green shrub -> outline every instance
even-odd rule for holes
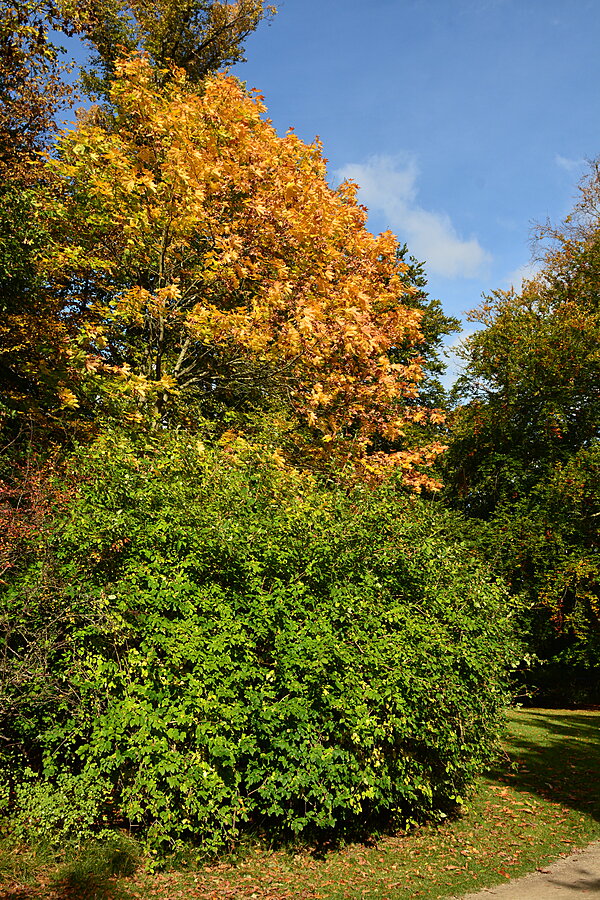
[[[58,827],[49,797],[70,808],[64,823],[80,836],[107,826],[127,827],[160,852],[192,839],[209,852],[233,844],[244,829],[260,827],[277,836],[339,833],[382,815],[404,822],[448,813],[461,799],[491,753],[504,699],[503,678],[508,652],[505,596],[462,546],[451,541],[452,519],[418,500],[399,497],[392,489],[345,491],[317,486],[312,478],[279,471],[276,457],[210,452],[189,440],[170,438],[139,449],[122,441],[105,441],[77,455],[72,466],[80,487],[75,501],[50,524],[42,560],[7,594],[9,607],[29,610],[30,632],[23,626],[16,649],[22,656],[40,628],[53,634],[37,684],[19,683],[6,707],[5,767],[13,798],[7,812],[32,836]]]

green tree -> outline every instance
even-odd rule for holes
[[[276,8],[259,0],[235,0],[231,3],[224,0],[160,0],[151,4],[141,0],[104,0],[100,3],[90,0],[59,0],[59,9],[65,22],[74,26],[92,50],[91,64],[84,73],[84,83],[89,90],[98,92],[106,96],[119,59],[129,53],[140,51],[146,54],[159,78],[167,77],[173,66],[184,69],[190,82],[196,84],[223,66],[243,60],[243,43],[263,19],[272,17]]]
[[[541,271],[519,291],[495,292],[470,317],[484,326],[467,341],[463,352],[464,372],[455,390],[462,403],[454,414],[451,444],[446,463],[449,499],[469,516],[487,524],[483,532],[488,551],[533,611],[532,621],[544,653],[551,651],[554,633],[563,633],[555,647],[580,647],[580,659],[589,659],[590,648],[597,645],[600,573],[598,554],[600,385],[600,222],[596,213],[600,190],[599,172],[596,165],[581,186],[581,201],[560,229],[545,228],[539,235],[547,241]]]
[[[141,0],[126,3],[122,0],[22,0],[0,0],[0,129],[10,121],[13,141],[7,146],[12,155],[20,151],[23,137],[34,139],[52,123],[57,97],[69,89],[63,80],[64,70],[58,63],[60,34],[79,36],[91,49],[92,59],[83,72],[83,80],[89,89],[99,89],[106,95],[118,59],[137,50],[145,54],[158,74],[167,75],[171,66],[183,68],[191,82],[197,83],[223,66],[243,60],[243,43],[261,21],[274,15],[275,7],[260,0],[184,0],[163,0],[150,4]],[[7,145],[0,143],[0,158]]]
[[[443,355],[443,346],[445,338],[461,331],[460,319],[445,314],[440,300],[431,297],[426,289],[428,283],[425,269],[426,263],[419,261],[409,253],[406,243],[399,250],[398,257],[407,267],[403,277],[404,283],[414,289],[404,300],[405,304],[411,308],[417,310],[420,316],[420,328],[423,338],[416,350],[420,358],[423,378],[419,387],[419,400],[423,405],[445,409],[448,402],[447,393],[441,380],[447,368]],[[396,355],[399,360],[405,360],[415,355],[415,347],[397,348]]]

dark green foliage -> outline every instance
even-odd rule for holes
[[[399,258],[409,266],[405,276],[405,283],[418,290],[415,294],[403,297],[404,304],[421,312],[421,329],[424,341],[416,348],[398,348],[396,359],[403,362],[416,355],[422,359],[423,379],[419,387],[418,404],[425,406],[445,409],[447,405],[446,392],[440,379],[446,371],[447,366],[443,359],[443,345],[445,337],[461,331],[461,324],[458,318],[445,315],[440,300],[431,298],[426,290],[427,284],[424,264],[409,254],[408,248],[405,243],[399,251]]]
[[[454,392],[464,402],[455,415],[454,432],[447,465],[451,490],[460,498],[467,513],[486,519],[502,503],[523,497],[553,474],[557,465],[567,464],[580,450],[590,447],[597,440],[600,426],[600,362],[598,355],[600,320],[597,306],[586,304],[584,296],[564,297],[548,276],[530,284],[521,295],[498,292],[487,299],[472,317],[486,326],[470,337],[463,356],[464,372]]]
[[[172,0],[157,0],[152,4],[135,0],[103,0],[99,3],[92,0],[59,0],[58,6],[64,22],[78,30],[92,50],[91,64],[83,74],[83,84],[90,91],[104,93],[114,75],[115,63],[124,54],[143,50],[162,79],[166,77],[168,67],[174,65],[184,69],[190,81],[198,84],[208,75],[223,67],[244,60],[243,43],[264,18],[270,19],[276,10],[271,4],[267,6],[260,0],[239,0],[235,3],[223,3],[218,0],[188,0],[184,3]]]
[[[163,851],[191,838],[209,852],[234,843],[244,829],[269,827],[270,836],[340,834],[379,815],[406,823],[453,809],[491,753],[504,697],[502,681],[508,654],[504,594],[460,545],[451,544],[452,520],[420,503],[358,488],[352,495],[317,487],[312,479],[280,472],[275,457],[211,453],[189,440],[170,438],[137,448],[122,440],[106,440],[72,460],[72,477],[81,486],[76,499],[49,524],[35,565],[7,591],[3,613],[20,624],[9,633],[14,666],[44,634],[44,655],[32,665],[31,680],[7,683],[3,703],[5,812],[24,839],[81,836],[103,827],[129,827],[152,848]]]
[[[495,292],[471,315],[485,327],[471,337],[464,350],[464,373],[455,391],[463,403],[454,414],[450,448],[445,460],[449,503],[480,523],[479,545],[485,558],[505,577],[524,606],[522,626],[532,652],[542,659],[552,659],[552,671],[563,673],[551,693],[566,700],[569,679],[594,685],[587,701],[599,701],[598,683],[592,672],[600,665],[600,571],[598,533],[600,510],[600,309],[597,301],[600,269],[600,223],[597,212],[600,193],[600,173],[596,165],[581,185],[582,199],[561,231],[549,230],[550,244],[540,274],[519,292]],[[549,693],[549,674],[538,671],[531,685]],[[570,700],[579,702],[585,697],[579,687]]]

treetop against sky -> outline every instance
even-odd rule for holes
[[[390,227],[418,258],[425,260],[432,295],[440,297],[448,314],[461,315],[478,304],[481,293],[518,284],[531,263],[530,233],[534,223],[561,219],[571,209],[580,175],[600,150],[600,130],[596,94],[600,63],[596,49],[600,35],[600,20],[594,0],[446,0],[327,0],[282,0],[270,27],[261,26],[246,42],[247,62],[233,68],[238,76],[261,90],[276,128],[284,132],[291,125],[305,141],[320,135],[333,184],[349,176],[361,185],[359,199],[369,207],[371,228],[376,232]]]
[[[600,121],[594,113],[600,64],[596,51],[600,24],[594,0],[459,0],[373,0],[368,4],[354,0],[279,0],[277,14],[246,37],[244,61],[233,66],[233,73],[263,94],[270,118],[281,135],[291,127],[309,144],[318,135],[322,141],[332,185],[350,177],[362,187],[358,198],[369,208],[371,229],[377,232],[391,228],[417,258],[424,260],[432,294],[441,298],[448,314],[461,315],[478,303],[482,293],[518,283],[531,270],[531,230],[534,223],[560,219],[572,208],[577,182],[600,146]]]

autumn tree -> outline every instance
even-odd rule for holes
[[[83,360],[60,295],[44,289],[39,281],[35,255],[47,240],[43,215],[35,211],[47,206],[55,177],[50,167],[44,166],[40,152],[53,146],[58,111],[74,98],[59,45],[62,35],[77,35],[93,49],[96,70],[83,73],[87,87],[108,91],[116,57],[126,49],[143,48],[157,78],[169,73],[166,64],[173,62],[184,68],[195,83],[222,65],[241,59],[244,39],[272,9],[255,0],[226,3],[215,0],[195,0],[182,4],[167,0],[153,5],[105,0],[101,3],[18,0],[0,0],[0,309],[3,318],[0,327],[0,434],[11,447],[25,422],[52,433],[63,428],[69,418],[59,400],[58,385],[74,377]]]
[[[60,28],[62,24],[55,8],[28,0],[0,0],[0,174],[3,182],[26,176],[26,166],[34,160],[38,151],[44,146],[46,135],[54,130],[56,108],[69,97],[70,90],[64,79],[66,66],[61,63],[60,50],[50,38],[50,30]]]
[[[353,184],[329,189],[319,145],[306,145],[292,133],[278,138],[258,98],[246,94],[234,78],[219,77],[207,82],[201,94],[193,90],[181,69],[164,86],[157,86],[152,68],[143,56],[123,62],[111,94],[117,122],[85,121],[62,141],[59,159],[52,164],[64,188],[47,221],[52,234],[42,266],[48,291],[63,298],[65,316],[87,349],[82,366],[91,378],[61,387],[64,404],[91,410],[100,390],[96,374],[111,371],[115,391],[137,399],[127,414],[161,428],[179,422],[191,428],[203,418],[226,420],[225,411],[280,407],[301,430],[309,455],[359,460],[374,470],[393,461],[406,470],[408,480],[420,481],[412,463],[430,463],[440,447],[389,454],[372,454],[374,436],[397,439],[409,420],[429,412],[397,402],[415,398],[422,375],[419,357],[421,313],[401,301],[414,290],[402,280],[407,267],[397,257],[397,241],[389,232],[374,238],[365,227],[366,212],[357,204]],[[392,360],[394,346],[415,348],[401,363]]]
[[[42,187],[47,188],[51,173],[44,165],[40,155],[55,130],[55,116],[59,108],[70,99],[70,88],[64,80],[65,70],[58,49],[50,40],[50,30],[60,24],[55,9],[30,1],[0,0],[0,385],[0,435],[4,443],[14,447],[15,436],[33,411],[41,406],[50,407],[57,396],[44,390],[40,370],[53,356],[58,369],[62,331],[57,306],[40,293],[34,255],[44,241],[44,231],[36,219],[35,210]]]
[[[495,560],[534,612],[534,622],[549,621],[542,647],[549,645],[556,631],[582,637],[581,652],[586,659],[600,629],[600,571],[598,559],[600,384],[600,312],[598,304],[600,261],[599,177],[596,165],[582,186],[581,201],[562,227],[543,229],[546,247],[541,271],[519,291],[494,292],[471,317],[484,326],[467,341],[463,356],[465,373],[457,386],[462,402],[455,415],[447,466],[452,500],[470,516],[487,524],[485,534]]]
[[[426,265],[410,254],[405,243],[398,249],[398,259],[407,266],[402,278],[403,283],[411,289],[403,298],[403,302],[419,314],[422,339],[418,347],[422,376],[417,397],[407,400],[408,405],[419,406],[422,414],[425,409],[447,410],[449,401],[448,392],[442,381],[447,368],[444,358],[444,339],[461,330],[460,319],[445,314],[440,300],[430,296],[427,289]],[[418,445],[428,439],[446,441],[448,434],[446,416],[418,416],[404,438],[406,444]],[[397,345],[391,353],[394,362],[402,362],[414,357],[415,347]]]
[[[92,49],[92,60],[84,75],[84,81],[89,89],[106,93],[114,76],[117,62],[126,53],[143,51],[158,76],[167,78],[173,65],[182,68],[191,82],[196,84],[223,66],[243,60],[243,43],[263,19],[272,17],[276,8],[259,0],[184,0],[160,0],[151,4],[141,0],[126,2],[122,0],[59,0],[59,7],[65,21],[73,25]]]

